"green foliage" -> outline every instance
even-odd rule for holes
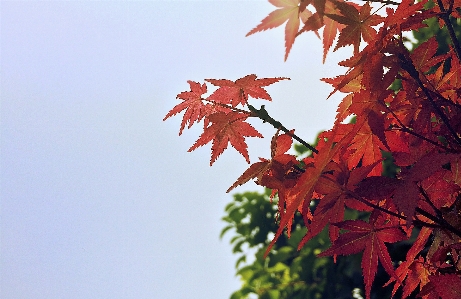
[[[438,21],[436,17],[434,17],[423,21],[428,26],[412,32],[415,39],[415,41],[412,46],[413,49],[429,39],[431,37],[435,35],[437,40],[439,49],[438,48],[437,54],[447,53],[449,49],[448,45],[452,43],[448,32],[445,26],[441,28]],[[461,19],[450,17],[451,23],[455,32],[456,37],[460,40],[461,38]]]
[[[265,193],[249,192],[234,195],[234,201],[228,204],[225,210],[227,215],[223,219],[228,225],[221,231],[221,237],[231,231],[234,235],[230,241],[233,246],[233,252],[238,255],[236,266],[236,274],[242,280],[242,287],[231,295],[230,299],[252,298],[256,296],[260,299],[270,298],[289,299],[307,298],[320,299],[340,299],[359,298],[363,297],[364,289],[361,266],[361,254],[337,257],[336,264],[331,257],[320,258],[316,255],[331,246],[327,227],[298,251],[297,247],[306,232],[302,217],[298,214],[294,219],[290,238],[285,234],[280,237],[266,259],[263,255],[277,229],[278,225],[274,219],[277,219],[276,203],[270,201],[270,190],[266,189]],[[407,241],[388,245],[389,252],[395,265],[405,259],[405,254],[415,239],[416,235]],[[384,270],[379,266],[375,283],[377,287],[372,290],[371,298],[390,298],[391,287],[381,288],[388,278]],[[366,219],[369,214],[347,209],[345,219]],[[318,201],[313,201],[314,208]]]
[[[290,239],[286,234],[279,239],[266,259],[262,258],[265,250],[277,229],[275,204],[270,201],[270,193],[268,189],[264,194],[249,192],[234,195],[234,200],[226,208],[227,215],[222,219],[229,224],[223,230],[221,236],[233,229],[236,234],[231,240],[233,247],[233,252],[239,254],[236,265],[238,275],[241,279],[243,284],[241,289],[233,293],[231,298],[249,298],[250,293],[256,295],[260,298],[352,298],[353,289],[363,287],[359,255],[338,259],[336,265],[332,258],[318,258],[317,254],[327,249],[331,245],[326,228],[298,252],[297,247],[306,232],[301,215],[296,215]],[[253,261],[246,260],[255,252]]]

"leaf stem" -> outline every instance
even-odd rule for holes
[[[235,107],[225,104],[216,102],[211,100],[205,99],[207,98],[202,98],[202,100],[203,100],[210,103],[214,105],[220,106],[231,110],[236,112],[240,112],[246,114],[251,114],[251,112]]]

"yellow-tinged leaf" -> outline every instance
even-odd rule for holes
[[[285,45],[286,49],[285,56],[285,60],[286,60],[296,37],[299,31],[300,23],[300,18],[307,19],[312,13],[307,10],[304,5],[301,5],[301,0],[269,0],[269,2],[275,6],[280,8],[270,13],[267,17],[262,20],[260,24],[248,32],[246,36],[262,31],[274,28],[280,26],[286,22],[287,22],[285,29]]]

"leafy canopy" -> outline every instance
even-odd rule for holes
[[[247,35],[286,24],[285,35],[286,59],[296,38],[309,31],[318,35],[321,30],[325,57],[336,39],[335,49],[352,45],[352,57],[338,63],[349,70],[344,74],[322,80],[333,86],[333,93],[340,92],[346,94],[337,111],[337,117],[331,129],[320,134],[317,145],[311,145],[271,117],[263,105],[258,109],[249,103],[250,98],[272,100],[264,87],[289,78],[269,78],[257,79],[257,75],[249,75],[234,81],[223,79],[207,79],[217,90],[207,97],[207,84],[189,81],[190,89],[177,95],[181,102],[166,115],[165,119],[185,111],[179,132],[203,120],[205,130],[189,151],[212,142],[211,165],[230,143],[250,164],[245,137],[263,137],[246,121],[251,117],[259,118],[277,129],[270,145],[272,156],[253,163],[227,191],[251,180],[272,190],[270,196],[277,199],[278,226],[274,237],[265,250],[264,256],[268,255],[284,232],[290,237],[296,214],[301,216],[305,232],[299,243],[299,249],[327,228],[332,246],[321,253],[318,257],[363,254],[361,263],[366,299],[370,298],[378,264],[382,265],[394,287],[393,294],[402,287],[404,298],[417,291],[422,298],[461,299],[461,46],[456,31],[461,15],[461,0],[417,1],[412,0],[360,2],[329,0],[269,0],[277,8]],[[413,233],[419,231],[418,236],[412,241],[405,258],[398,265],[392,262],[388,250],[392,244],[409,241]],[[311,151],[311,155],[302,159],[287,153],[293,138]],[[406,48],[407,35],[415,29],[428,37],[413,49]],[[396,171],[392,176],[383,176],[383,157],[391,157]],[[344,219],[346,209],[371,214],[367,219]],[[445,44],[435,35],[423,30],[435,23],[445,34]],[[356,117],[354,123],[343,123],[350,116]],[[315,199],[319,205],[311,205]]]

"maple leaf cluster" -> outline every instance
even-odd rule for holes
[[[263,87],[270,85],[277,82],[289,78],[271,78],[257,79],[257,76],[252,74],[234,81],[223,79],[219,80],[213,79],[206,79],[206,81],[219,88],[206,98],[202,96],[207,93],[207,88],[206,83],[201,84],[193,81],[188,81],[190,87],[190,91],[181,92],[176,97],[183,101],[176,106],[164,117],[163,121],[185,110],[181,124],[179,135],[181,135],[185,127],[191,128],[193,124],[204,120],[204,131],[199,138],[188,151],[192,151],[212,141],[212,152],[210,166],[214,163],[218,157],[227,147],[229,143],[250,163],[245,137],[263,137],[257,130],[246,121],[248,117],[252,116],[252,112],[243,110],[237,107],[248,105],[248,97],[263,99],[271,101],[271,97]]]
[[[248,103],[249,97],[272,100],[264,87],[287,78],[271,78],[257,79],[256,75],[249,75],[235,81],[207,79],[217,90],[207,97],[202,97],[207,91],[207,85],[189,81],[190,90],[179,94],[180,102],[164,118],[185,111],[179,131],[203,120],[205,130],[189,151],[212,142],[211,165],[230,144],[250,163],[245,137],[263,137],[246,121],[250,117],[257,117],[278,129],[271,141],[271,157],[252,164],[227,191],[252,180],[260,185],[272,189],[272,196],[278,199],[279,227],[266,252],[266,256],[282,233],[290,234],[293,218],[296,213],[302,214],[307,231],[300,244],[300,248],[327,227],[333,245],[319,256],[336,256],[362,253],[362,266],[366,297],[370,298],[371,289],[379,262],[390,276],[387,284],[394,284],[393,295],[401,287],[403,299],[415,292],[424,299],[461,299],[461,47],[450,22],[450,18],[461,18],[461,0],[439,0],[435,2],[406,0],[400,2],[382,1],[378,7],[369,2],[357,3],[333,0],[268,0],[278,8],[264,19],[248,35],[285,24],[286,59],[295,40],[304,32],[312,31],[320,37],[321,29],[324,52],[323,61],[336,39],[335,49],[350,45],[354,48],[352,56],[338,64],[349,69],[344,75],[321,80],[333,86],[333,93],[340,92],[346,94],[338,107],[333,128],[320,134],[316,147],[308,144],[269,115],[263,105],[259,110]],[[428,18],[437,18],[441,27],[448,31],[451,41],[448,51],[440,52],[435,35],[411,51],[404,45],[407,33],[424,27]],[[398,264],[393,263],[385,244],[402,241],[411,242],[406,258]],[[311,149],[311,155],[300,160],[288,152],[294,139]],[[393,175],[383,176],[383,153],[388,153],[396,170]],[[345,219],[346,208],[369,213],[368,219]],[[353,115],[355,122],[345,123]]]

